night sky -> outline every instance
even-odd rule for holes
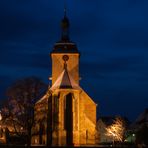
[[[140,113],[148,106],[148,0],[67,0],[67,12],[70,22],[70,37],[73,42],[76,42],[78,48],[81,53],[80,62],[80,76],[82,77],[81,84],[82,88],[91,96],[98,105],[98,116],[122,115],[127,117],[131,120],[135,120]],[[51,61],[49,54],[52,49],[55,42],[59,40],[61,35],[60,22],[63,17],[64,4],[64,0],[1,0],[0,3],[0,80],[0,98],[4,100],[6,89],[15,81],[22,78],[32,76],[40,77],[45,83],[49,83],[48,77],[51,77]]]

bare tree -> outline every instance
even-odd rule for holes
[[[108,126],[106,129],[106,135],[112,138],[113,140],[113,144],[114,142],[115,141],[121,141],[122,143],[123,139],[125,130],[125,124],[122,118],[118,117],[116,117],[112,125]]]
[[[35,112],[34,107],[36,102],[46,90],[47,89],[47,85],[42,82],[39,78],[34,77],[30,77],[18,81],[8,89],[7,93],[8,99],[5,103],[3,108],[2,109],[2,119],[5,124],[11,126],[17,135],[22,137],[26,137],[27,141],[27,144],[30,145],[31,143],[31,131],[33,126],[35,122],[34,113]]]

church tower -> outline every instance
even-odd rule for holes
[[[79,85],[79,60],[80,54],[77,48],[76,44],[71,41],[69,35],[69,31],[70,23],[65,11],[64,17],[61,23],[61,40],[55,43],[53,48],[50,54],[52,62],[52,84],[47,91],[47,93],[36,103],[35,108],[35,117],[36,123],[33,131],[32,144],[43,144],[55,146],[77,146],[84,145],[95,144],[96,124],[96,104]]]
[[[54,47],[51,53],[52,65],[52,84],[54,84],[56,80],[63,70],[63,56],[67,58],[68,58],[67,64],[67,68],[69,72],[77,84],[79,84],[79,55],[80,55],[77,48],[76,44],[70,41],[69,33],[69,29],[70,25],[69,20],[66,14],[66,9],[65,12],[63,20],[62,18],[61,25],[61,40],[59,42],[55,43]]]

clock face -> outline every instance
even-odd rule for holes
[[[63,55],[63,57],[62,57],[65,62],[69,60],[69,56],[67,55]]]

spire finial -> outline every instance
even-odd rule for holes
[[[66,0],[64,0],[64,18],[63,18],[61,23],[62,33],[61,40],[65,42],[68,42],[69,40],[69,26],[70,26],[68,17],[67,16],[67,11]]]

